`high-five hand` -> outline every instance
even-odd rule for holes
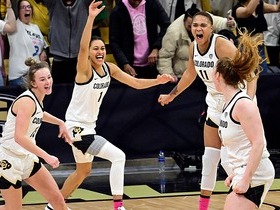
[[[102,3],[102,1],[99,1],[95,2],[95,0],[93,1],[92,2],[89,7],[89,16],[94,17],[96,17],[105,7],[105,5],[101,6],[102,7],[98,8]]]

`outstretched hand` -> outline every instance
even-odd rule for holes
[[[100,1],[95,2],[95,0],[93,0],[89,7],[89,16],[94,17],[96,17],[105,7],[105,5],[101,6],[99,9],[98,7],[104,2]]]
[[[59,127],[59,132],[58,136],[59,138],[63,138],[65,141],[66,142],[70,144],[74,143],[73,142],[64,123],[64,122],[60,124]]]
[[[174,80],[173,76],[172,76],[169,74],[161,74],[163,75],[158,75],[157,78],[158,83],[160,84],[164,84],[170,81],[173,82]]]
[[[175,97],[170,94],[161,94],[158,99],[158,102],[163,106],[168,104],[172,101],[173,101],[174,98]],[[160,84],[162,84],[166,83],[170,81],[171,82],[175,82],[175,78],[172,75],[168,74],[161,74],[163,75],[159,75],[158,74],[157,79]]]

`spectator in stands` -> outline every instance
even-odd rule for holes
[[[99,37],[92,37],[92,25],[96,16],[101,12],[104,7],[99,7],[101,2],[95,2],[93,1],[89,7],[89,14],[82,36],[80,43],[80,50],[78,55],[77,74],[75,78],[75,84],[71,100],[66,112],[66,125],[73,141],[72,149],[76,163],[76,169],[66,180],[61,191],[66,200],[71,194],[83,181],[88,175],[92,168],[92,162],[95,156],[107,160],[111,161],[110,180],[110,185],[114,203],[113,210],[126,210],[123,206],[124,175],[125,155],[123,151],[118,148],[101,136],[97,135],[95,129],[100,107],[110,84],[111,77],[127,85],[137,89],[143,89],[169,82],[173,78],[169,75],[160,75],[155,79],[141,79],[135,78],[127,74],[114,64],[109,62],[105,62],[106,54],[106,49],[103,40]],[[49,204],[45,209],[53,209]]]
[[[6,8],[7,12],[5,20],[0,19],[0,31],[2,35],[6,34],[7,33],[13,33],[16,29],[16,21],[14,12],[12,8],[11,2],[10,0],[6,0]],[[4,63],[4,57],[5,49],[4,42],[1,35],[0,40],[1,47],[0,56],[0,86],[4,86],[5,85],[6,77],[6,73]]]
[[[162,39],[170,22],[168,16],[158,0],[123,0],[117,4],[111,13],[109,23],[109,43],[115,59],[120,68],[132,76],[139,78],[157,78],[158,72],[156,65],[158,58],[158,52],[161,47]],[[160,27],[160,32],[158,32],[158,27]]]
[[[16,21],[16,31],[12,33],[8,33],[8,39],[10,48],[9,57],[9,72],[8,77],[10,86],[21,86],[23,83],[23,76],[28,72],[28,68],[25,64],[26,58],[31,57],[37,60],[45,61],[48,59],[46,53],[44,49],[47,45],[41,32],[38,26],[31,23],[32,13],[33,15],[33,10],[31,4],[26,0],[18,0],[18,12],[19,16]]]
[[[189,58],[189,48],[190,44],[194,39],[191,32],[191,28],[192,18],[199,10],[194,3],[188,10],[171,24],[168,28],[166,33],[163,38],[162,43],[162,47],[159,52],[159,57],[157,65],[157,68],[160,74],[165,73],[172,75],[176,81],[181,77],[187,66]],[[211,14],[213,21],[214,32],[218,32],[222,29],[227,29],[234,30],[236,25],[233,18],[225,18],[217,16]]]
[[[278,13],[270,13],[264,14],[266,20],[268,25],[268,30],[266,31],[264,31],[264,43],[267,49],[267,52],[269,60],[271,66],[278,66],[280,69],[280,63],[279,59],[280,53],[279,55],[280,49],[280,12],[276,12]],[[270,0],[269,1],[269,3],[272,4],[276,4],[280,1]]]
[[[227,17],[229,12],[232,8],[237,2],[239,0],[212,0],[208,2],[210,2],[211,12],[216,15],[224,17]]]
[[[201,7],[200,0],[159,0],[159,1],[165,10],[171,22],[171,23],[179,17],[184,14],[186,10],[190,8],[193,5],[191,4],[196,4],[198,9],[202,10],[201,9]]]
[[[44,49],[46,53],[48,58],[50,57],[49,54],[49,43],[48,38],[49,28],[49,17],[47,8],[44,2],[44,0],[28,0],[32,8],[32,14],[31,23],[36,24],[39,28],[44,37],[44,39],[46,42],[48,46]],[[12,7],[17,11],[17,5],[18,0],[11,0],[12,4]],[[47,59],[48,64],[50,65],[50,61],[51,60]],[[18,16],[18,12],[17,12],[15,14],[17,18]]]
[[[240,84],[245,85],[244,81],[251,82],[260,73],[259,64],[261,60],[257,46],[261,43],[250,38],[247,34],[243,34],[240,40],[238,51],[233,58],[224,57],[219,59],[217,63],[216,68],[212,75],[216,90],[222,93],[225,99],[225,103],[219,125],[219,135],[228,152],[231,169],[231,173],[225,181],[226,186],[231,188],[227,196],[224,207],[225,210],[234,210],[239,209],[242,205],[242,209],[252,210],[260,208],[274,180],[275,174],[275,169],[269,157],[270,155],[267,149],[264,130],[259,110],[257,106],[245,92],[240,89]]]
[[[81,36],[86,20],[88,12],[88,6],[92,0],[44,0],[49,12],[50,28],[49,38],[50,44],[50,53],[53,58],[52,73],[54,84],[65,83],[73,83],[76,74],[76,70],[77,58]]]
[[[85,25],[88,14],[88,7],[93,0],[44,0],[49,12],[50,24],[50,31],[49,35],[50,47],[50,53],[52,57],[53,55],[52,73],[54,84],[69,83],[73,83],[75,79],[76,72],[77,58],[79,49],[79,45],[83,29]]]
[[[251,38],[259,37],[263,42],[264,38],[263,32],[268,30],[266,20],[264,16],[264,13],[268,13],[279,12],[280,10],[280,3],[279,1],[277,5],[274,5],[263,2],[263,0],[238,0],[238,3],[233,7],[232,11],[232,15],[235,19],[238,27],[242,32],[245,27],[251,34]],[[267,72],[268,70],[266,59],[265,50],[264,45],[260,45],[262,46],[259,46],[259,50],[261,57],[265,60],[261,63],[262,69],[263,67],[263,72]]]
[[[36,136],[43,121],[58,126],[58,134],[59,138],[63,138],[67,143],[72,143],[69,134],[63,121],[44,111],[42,104],[45,96],[51,94],[52,90],[52,79],[49,65],[45,62],[38,62],[31,58],[26,60],[26,65],[31,67],[27,70],[26,79],[26,90],[14,100],[8,111],[7,118],[0,140],[0,156],[1,168],[0,172],[1,182],[0,186],[1,192],[1,196],[4,198],[5,204],[1,205],[0,209],[18,210],[22,209],[22,185],[24,180],[29,185],[36,190],[58,210],[67,210],[67,207],[60,191],[54,179],[39,158],[43,160],[53,168],[57,168],[60,163],[58,158],[49,154],[40,147],[36,145]],[[28,4],[22,4],[22,6]]]
[[[29,0],[31,5],[33,9],[32,23],[37,24],[40,29],[46,41],[48,42],[48,36],[50,27],[48,10],[44,2],[44,0]]]
[[[45,50],[46,53],[48,58],[50,57],[49,50],[49,41],[48,36],[50,28],[49,17],[48,10],[45,4],[44,0],[29,0],[32,7],[33,8],[32,23],[37,24],[40,29],[48,46]],[[51,64],[49,58],[47,61],[50,66]]]
[[[193,83],[197,76],[203,81],[207,88],[206,102],[208,106],[206,121],[204,125],[204,144],[205,148],[202,162],[201,195],[199,201],[199,210],[207,210],[209,206],[210,197],[214,189],[217,173],[217,167],[220,160],[221,154],[223,154],[222,161],[221,163],[228,175],[230,172],[226,152],[222,146],[221,148],[221,141],[218,135],[218,127],[222,110],[224,105],[224,98],[222,94],[216,90],[213,82],[212,73],[215,69],[216,63],[220,58],[225,57],[233,58],[235,55],[237,50],[233,43],[218,34],[213,33],[213,20],[211,15],[206,12],[199,12],[194,15],[191,29],[195,40],[191,43],[189,51],[190,53],[190,58],[188,64],[187,71],[184,71],[182,77],[174,89],[168,94],[161,94],[158,99],[159,103],[163,106],[167,105],[175,99],[180,94]],[[252,99],[255,95],[256,85],[256,80],[255,80],[247,84],[247,92]]]
[[[48,41],[48,37],[49,29],[49,16],[47,8],[44,2],[44,0],[28,0],[31,5],[33,10],[32,15],[31,23],[38,25],[41,31],[44,36],[46,41]],[[17,5],[18,0],[11,0],[12,6],[15,10],[15,14],[18,18]]]

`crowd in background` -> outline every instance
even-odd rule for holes
[[[266,2],[262,0],[239,0],[235,2],[227,2],[223,11],[215,10],[225,2],[217,6],[217,1],[196,1],[122,0],[110,2],[104,0],[94,1],[90,0],[4,0],[5,19],[0,20],[0,31],[2,35],[0,60],[1,74],[0,85],[23,87],[30,72],[26,63],[27,57],[44,64],[30,81],[30,88],[24,93],[27,97],[35,93],[34,98],[40,98],[39,104],[34,105],[34,111],[41,106],[44,96],[50,94],[52,84],[75,84],[71,101],[66,113],[66,125],[73,137],[72,147],[77,169],[68,178],[60,191],[65,199],[79,186],[89,173],[94,155],[112,161],[110,181],[114,204],[114,210],[125,210],[122,199],[123,191],[125,154],[106,140],[95,135],[95,128],[100,105],[112,78],[136,89],[142,89],[169,82],[178,82],[169,94],[161,94],[157,100],[162,106],[166,106],[193,83],[198,75],[207,88],[206,102],[208,107],[206,120],[204,126],[204,144],[205,148],[202,163],[201,193],[199,201],[199,210],[208,210],[210,198],[215,186],[218,165],[220,161],[228,176],[227,181],[233,183],[225,204],[235,207],[241,205],[240,194],[249,210],[261,205],[274,179],[274,168],[270,162],[260,116],[255,102],[256,84],[260,70],[264,73],[268,72],[268,63],[279,67],[279,24],[280,2],[273,0]],[[32,122],[31,127],[34,131],[30,136],[34,137],[39,128],[35,121],[32,106],[26,115],[28,103],[20,97],[12,105],[4,129],[4,142],[7,135],[10,139],[7,148],[12,151],[18,140],[18,136],[5,131],[6,127],[18,129],[24,138],[27,128],[19,129],[23,121]],[[12,184],[0,187],[7,206],[21,206],[19,192],[16,205],[12,203],[13,189],[9,189]],[[106,62],[106,47],[100,29],[102,25],[109,29],[108,44],[116,63]],[[60,199],[55,202],[55,198],[49,198],[47,209],[57,208],[68,209],[60,195]],[[61,126],[61,120],[42,113],[36,118]],[[44,159],[45,155],[29,146],[26,149]],[[3,62],[6,57],[8,61],[8,71]],[[242,153],[235,148],[242,143]],[[236,100],[230,108],[227,107],[233,99]],[[255,111],[247,113],[251,106]],[[60,163],[55,159],[55,168]],[[244,170],[241,174],[237,169]],[[106,11],[104,5],[109,5]],[[43,174],[41,169],[37,174]],[[265,171],[269,176],[263,176]],[[20,184],[14,189],[20,189]],[[240,102],[236,101],[246,98]]]
[[[198,11],[208,11],[214,19],[214,29],[216,33],[224,29],[231,31],[238,36],[238,28],[251,26],[252,36],[259,33],[263,34],[264,45],[259,49],[264,61],[262,65],[264,73],[268,71],[267,64],[274,66],[279,66],[279,52],[280,14],[277,10],[278,0],[238,0],[226,1],[218,0],[214,1],[188,0],[160,0],[156,1],[146,0],[141,9],[130,7],[127,0],[102,0],[106,8],[96,19],[92,28],[92,34],[101,37],[109,42],[107,46],[108,54],[112,53],[114,62],[124,71],[133,76],[140,78],[155,78],[157,74],[168,73],[175,77],[175,81],[179,80],[187,65],[189,45],[193,40],[190,30],[192,16]],[[73,83],[76,72],[77,57],[81,35],[88,12],[88,6],[92,0],[83,0],[79,1],[71,0],[0,0],[1,25],[3,25],[2,34],[0,41],[1,48],[0,65],[2,76],[0,80],[0,85],[18,86],[22,85],[22,78],[28,69],[24,62],[27,56],[40,60],[45,60],[52,64],[52,73],[55,84],[64,83]],[[258,17],[256,22],[261,23],[262,27],[252,24],[245,24],[254,19]],[[109,35],[104,35],[100,28],[109,29]],[[246,3],[246,11],[238,8]]]

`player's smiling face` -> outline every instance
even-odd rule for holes
[[[91,42],[90,49],[90,58],[92,63],[102,65],[105,60],[106,56],[106,50],[104,42],[101,40],[95,40]]]
[[[194,16],[191,28],[192,32],[193,35],[198,44],[202,44],[210,40],[210,37],[212,33],[213,32],[211,23],[209,19],[205,16],[201,15]]]
[[[37,70],[35,74],[34,75],[34,79],[31,83],[33,88],[35,88],[39,90],[42,94],[46,94],[47,95],[51,94],[52,90],[52,88],[53,80],[49,69],[47,68],[42,68],[38,70]]]

